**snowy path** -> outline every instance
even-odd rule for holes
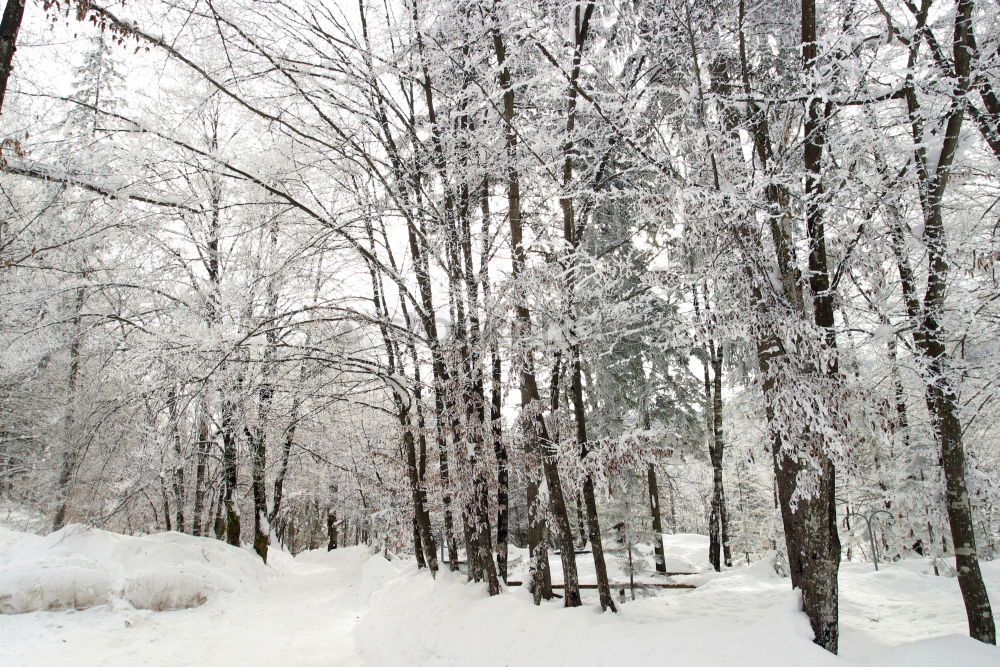
[[[276,563],[277,575],[258,589],[222,595],[195,609],[159,613],[129,609],[116,611],[104,607],[78,612],[24,614],[0,617],[0,664],[14,666],[42,665],[105,666],[174,666],[182,664],[260,666],[295,665],[353,666],[365,664],[355,646],[353,631],[362,613],[362,602],[346,581],[356,580],[355,568],[296,562],[286,557]]]
[[[29,612],[0,614],[0,667],[157,667],[187,665],[212,667],[355,666],[402,667],[488,667],[572,665],[591,667],[672,663],[686,667],[873,667],[993,667],[1000,664],[1000,651],[969,639],[956,579],[932,575],[929,561],[911,560],[885,564],[880,573],[863,563],[843,563],[841,569],[841,657],[834,657],[811,643],[812,632],[787,579],[779,578],[768,559],[717,574],[703,572],[688,578],[698,589],[664,592],[621,605],[620,614],[601,614],[592,597],[584,607],[565,610],[557,599],[536,608],[524,586],[490,599],[482,585],[468,584],[465,577],[441,570],[436,580],[407,560],[386,560],[359,547],[291,555],[272,550],[267,567],[250,550],[172,532],[133,538],[78,526],[44,537],[0,529],[0,609]],[[706,559],[707,537],[675,534],[664,540],[669,562],[690,572]],[[149,611],[150,601],[171,600],[184,590],[205,591],[209,599],[202,606],[176,611]],[[1000,601],[1000,561],[982,563],[992,598]],[[77,606],[85,599],[95,606],[83,611],[30,611]],[[614,564],[614,577],[624,575]],[[592,576],[584,565],[581,576]]]

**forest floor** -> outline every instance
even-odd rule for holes
[[[9,666],[174,665],[379,665],[640,665],[662,663],[681,665],[871,665],[886,666],[999,665],[1000,650],[968,639],[956,579],[933,574],[929,561],[913,560],[887,564],[877,574],[868,563],[845,563],[841,571],[841,657],[834,657],[811,644],[808,622],[797,610],[797,598],[767,560],[718,574],[705,572],[685,579],[698,584],[697,590],[644,593],[622,605],[620,615],[601,614],[591,590],[582,609],[565,610],[557,600],[534,607],[525,588],[512,588],[497,598],[489,598],[481,586],[467,584],[464,577],[443,571],[435,581],[405,560],[388,561],[361,548],[307,552],[294,558],[275,549],[265,567],[251,553],[212,540],[171,533],[136,538],[75,526],[44,538],[0,527],[0,611],[69,606],[71,610],[0,614],[0,664]],[[705,537],[680,535],[665,537],[669,562],[692,565],[704,553]],[[994,605],[1000,602],[1000,561],[983,563]],[[163,612],[151,609],[203,602],[200,606]],[[587,581],[589,555],[581,555],[581,577]],[[621,565],[615,561],[611,576],[622,577]],[[512,580],[523,565],[523,557],[512,567]]]

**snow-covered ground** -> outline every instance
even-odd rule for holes
[[[666,591],[623,604],[619,615],[599,613],[590,594],[583,608],[566,610],[556,601],[534,608],[525,588],[513,588],[491,600],[480,586],[466,584],[464,577],[442,572],[435,581],[406,560],[387,561],[358,547],[290,556],[274,549],[268,566],[262,566],[252,553],[211,540],[172,533],[133,538],[73,525],[46,538],[0,527],[0,608],[7,612],[50,607],[63,610],[0,614],[0,665],[241,665],[621,665],[864,665],[919,667],[1000,665],[1000,650],[968,639],[956,579],[934,576],[926,560],[887,564],[876,574],[869,565],[844,563],[841,578],[842,657],[832,656],[811,644],[809,627],[786,580],[776,576],[767,561],[717,574],[704,572],[688,579],[700,585],[693,591]],[[669,558],[675,565],[703,569],[706,538],[681,534],[665,538]],[[1000,602],[1000,562],[983,563],[993,603]],[[589,556],[580,556],[582,578],[587,581]],[[612,578],[624,576],[619,563],[612,559]]]

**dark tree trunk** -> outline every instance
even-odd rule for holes
[[[530,585],[536,604],[543,598],[547,600],[553,598],[551,576],[548,560],[547,525],[544,507],[539,496],[540,486],[540,479],[534,475],[528,478],[526,485],[527,519],[527,531],[529,551],[529,557],[531,564],[531,581]],[[525,459],[529,472],[541,470],[540,448],[536,440],[526,433],[525,452]]]
[[[985,643],[996,644],[996,630],[992,609],[979,565],[972,513],[966,480],[966,467],[958,396],[952,381],[946,344],[947,334],[943,327],[949,268],[942,208],[951,168],[958,150],[965,106],[957,103],[949,108],[940,155],[936,165],[927,157],[924,139],[924,117],[914,88],[911,83],[904,92],[916,148],[914,154],[924,221],[923,239],[928,251],[928,278],[923,303],[917,301],[915,285],[908,267],[900,260],[901,244],[895,243],[907,311],[916,326],[913,334],[914,342],[925,366],[925,399],[938,445],[945,480],[947,509],[956,558],[957,574],[967,614],[970,636]],[[954,31],[953,48],[956,100],[964,99],[971,89],[971,58],[976,49],[972,29],[974,1],[958,0]],[[917,29],[922,30],[927,22],[926,6],[917,14]],[[915,59],[919,42],[911,45],[910,66]]]
[[[565,122],[566,135],[563,146],[562,187],[567,191],[573,182],[578,84],[583,54],[589,31],[589,22],[595,8],[594,3],[589,2],[582,8],[578,5],[574,12],[574,47],[572,65],[569,76]],[[596,505],[593,479],[588,474],[583,485],[582,493],[586,512],[588,536],[591,543],[600,601],[603,610],[617,611],[610,590]],[[585,404],[583,396],[582,375],[579,345],[570,348],[570,390],[576,428],[576,437],[581,457],[585,457],[588,452]],[[577,220],[572,197],[567,195],[560,198],[564,237],[572,254],[563,260],[567,269],[567,291],[572,301],[575,284],[576,257],[582,238],[582,228]],[[566,554],[575,548],[571,527],[566,515],[566,527],[560,526],[564,571],[566,578],[566,606],[579,605],[578,581],[573,581],[574,589],[570,588],[570,574],[566,566]],[[576,576],[574,559],[572,576]],[[561,489],[558,500],[563,503]]]
[[[209,451],[212,443],[211,432],[211,426],[208,414],[207,401],[203,401],[199,421],[196,448],[195,471],[195,490],[192,521],[192,534],[203,537],[206,533],[206,527],[203,523],[204,519],[208,462]]]
[[[460,363],[449,373],[443,363],[439,365],[442,387],[450,377],[458,381],[465,404],[465,428],[463,428],[454,397],[446,396],[447,414],[451,415],[451,432],[453,440],[463,437],[468,448],[455,451],[461,463],[466,463],[472,477],[473,492],[462,509],[462,515],[470,577],[476,580],[486,579],[491,596],[500,592],[491,546],[492,534],[490,523],[488,483],[479,461],[483,456],[486,409],[483,377],[477,349],[480,333],[478,314],[478,291],[473,274],[470,225],[469,220],[470,200],[468,184],[449,186],[448,163],[435,108],[432,82],[425,61],[421,66],[421,84],[431,129],[431,158],[444,183],[443,225],[445,230],[449,295],[454,315],[453,331],[458,345]],[[458,127],[463,130],[471,129],[472,121],[460,104],[458,108]],[[422,34],[418,29],[415,34],[418,53],[423,56]],[[416,2],[412,7],[414,25],[419,25]],[[470,81],[467,77],[462,84],[468,86]],[[462,49],[468,55],[468,46]]]
[[[712,384],[710,374],[711,362],[705,362],[703,370],[707,420],[709,439],[709,451],[713,474],[713,488],[710,506],[709,529],[709,549],[708,553],[709,561],[715,571],[721,571],[722,556],[721,539],[721,501],[720,494],[722,487],[721,457],[717,455],[717,446],[715,434],[714,405]],[[705,352],[711,353],[710,349]]]
[[[290,414],[290,421],[285,430],[278,470],[274,478],[272,506],[269,519],[271,523],[275,522],[282,508],[284,484],[287,476],[291,450],[294,442],[301,403],[300,395],[296,394],[293,398]],[[299,374],[300,382],[304,381],[305,371],[304,367]]]
[[[411,497],[414,509],[415,539],[415,550],[418,554],[418,563],[422,560],[431,571],[432,575],[436,575],[438,567],[436,548],[431,529],[430,516],[426,508],[426,493],[419,475],[417,456],[414,443],[413,433],[406,417],[401,415],[401,424],[404,431],[404,445],[408,478],[410,483]]]
[[[215,501],[214,493],[210,498],[208,471],[209,456],[215,437],[213,433],[213,420],[210,407],[211,383],[206,381],[203,388],[199,418],[198,439],[196,459],[196,477],[192,527],[194,535],[206,535],[211,526],[217,537],[221,534],[212,505]],[[219,316],[222,265],[220,255],[220,240],[222,197],[221,177],[215,176],[211,182],[210,193],[210,214],[207,222],[208,232],[203,262],[208,280],[208,294],[205,316],[206,328],[211,331],[216,324]],[[214,151],[218,149],[218,111],[210,118],[211,134],[210,145]],[[208,516],[203,518],[206,500],[208,499]]]
[[[80,352],[82,344],[83,332],[81,326],[81,314],[85,299],[85,288],[77,287],[74,301],[73,334],[69,349],[69,368],[67,378],[67,402],[63,428],[65,446],[58,481],[59,505],[53,520],[53,531],[58,530],[65,525],[69,504],[72,478],[79,464],[81,452],[76,432],[77,428],[76,413],[77,391],[80,373]]]
[[[161,473],[160,479],[162,506],[163,510],[165,530],[169,532],[173,529],[170,513],[169,495],[164,477]]]
[[[788,352],[779,331],[781,317],[804,318],[809,316],[802,287],[803,281],[796,259],[788,203],[790,195],[781,184],[771,183],[764,191],[773,212],[768,223],[771,232],[776,270],[781,279],[780,297],[776,299],[759,285],[752,263],[745,268],[751,283],[755,305],[766,325],[757,337],[757,357],[763,379],[765,410],[770,432],[775,478],[775,495],[782,515],[792,586],[801,590],[803,610],[810,619],[815,643],[836,654],[838,646],[838,578],[840,551],[835,502],[835,472],[822,434],[810,431],[792,432],[777,420],[776,409],[783,401],[828,400],[824,397],[792,397],[786,384],[798,374],[828,378],[837,383],[836,365],[821,367],[820,360]],[[806,123],[804,157],[806,165],[806,213],[810,244],[809,263],[815,322],[826,330],[822,342],[831,348],[835,343],[832,324],[825,319],[832,303],[825,261],[825,239],[822,223],[822,193],[820,174],[823,141],[822,120],[823,106],[818,98],[809,98]],[[746,106],[748,129],[751,133],[756,160],[766,170],[772,153],[766,113],[752,102]],[[801,16],[803,68],[809,72],[816,57],[816,20],[814,0],[803,0]],[[739,63],[744,94],[752,95],[746,50],[746,35],[739,32]],[[743,226],[737,232],[745,247],[761,249],[759,236]],[[815,490],[808,497],[796,496],[800,475],[814,477]],[[712,74],[718,77],[715,87],[723,93],[731,89],[724,66]],[[742,0],[739,4],[741,17],[745,10]],[[816,289],[822,282],[827,289]]]
[[[415,518],[412,522],[412,532],[414,547],[415,558],[419,569],[427,568],[427,562],[423,550],[422,539],[421,541],[419,527]]]
[[[587,529],[584,515],[583,502],[581,495],[577,494],[576,499],[577,521],[577,528],[579,536],[581,548],[585,546],[587,542]]]
[[[567,606],[579,606],[579,597],[572,530],[568,517],[556,464],[548,449],[548,433],[540,411],[541,404],[531,351],[525,349],[520,365],[520,393],[522,412],[532,415],[522,420],[525,438],[525,452],[528,465],[528,496],[529,544],[533,565],[532,587],[536,602],[542,597],[551,597],[551,583],[546,553],[545,536],[545,525],[539,501],[539,483],[534,471],[539,459],[550,497],[550,509],[561,548],[566,590],[564,601]],[[506,50],[498,27],[495,23],[491,28],[494,48],[500,72],[500,84],[503,91],[503,115],[505,123],[505,145],[508,157],[507,185],[508,219],[511,233],[512,263],[512,275],[515,280],[523,276],[525,265],[525,254],[522,229],[519,173],[517,169],[518,135],[514,128],[515,101],[510,72],[506,65]],[[522,298],[518,299],[515,308],[515,339],[524,340],[531,334],[531,312]]]
[[[403,439],[403,447],[414,515],[414,550],[420,567],[427,566],[434,577],[438,568],[435,543],[432,534],[422,470],[425,463],[423,450],[425,446],[421,430],[421,456],[418,460],[410,413],[411,407],[405,400],[411,400],[416,403],[418,428],[422,428],[423,422],[420,406],[421,397],[419,367],[414,344],[409,341],[408,346],[413,363],[415,378],[414,397],[405,397],[397,393],[395,397],[398,418]],[[369,272],[372,285],[374,310],[380,319],[380,329],[387,356],[390,373],[402,368],[403,364],[398,345],[386,324],[388,318],[383,286],[375,267],[370,265]],[[369,224],[367,231],[372,250],[376,251],[373,229]],[[404,314],[409,325],[408,311],[404,309]]]
[[[728,510],[726,504],[726,497],[723,480],[724,462],[724,449],[722,391],[722,349],[713,342],[710,348],[713,354],[712,366],[713,370],[713,430],[715,455],[713,460],[714,476],[716,480],[716,494],[718,498],[720,537],[723,561],[727,567],[732,567],[732,558],[728,525]]]
[[[327,541],[327,546],[328,552],[338,548],[338,539],[337,518],[335,510],[331,508],[327,513],[326,519]]]
[[[495,459],[497,464],[496,519],[496,564],[498,575],[506,584],[508,576],[509,504],[509,458],[506,444],[503,439],[502,422],[502,398],[503,394],[501,361],[498,342],[495,337],[490,340],[491,383],[489,417],[490,421],[489,431],[492,438]],[[482,245],[481,258],[488,258],[492,252],[490,223],[491,217],[489,202],[490,190],[488,177],[483,183],[481,200],[482,220]],[[485,306],[489,308],[493,305],[490,297],[489,262],[481,259],[479,281],[482,286]]]
[[[172,477],[173,494],[175,505],[175,517],[176,529],[182,533],[185,529],[185,519],[184,506],[185,502],[184,483],[184,473],[183,454],[181,446],[180,422],[180,411],[178,389],[172,386],[169,399],[170,422],[173,433],[173,447],[175,459],[174,470]]]
[[[713,469],[713,491],[710,536],[710,559],[715,570],[720,572],[722,563],[728,566],[733,565],[728,535],[728,514],[725,501],[725,493],[723,476],[724,442],[722,427],[722,399],[721,395],[722,351],[714,342],[710,342],[711,365],[713,378],[711,389],[707,392],[711,399],[711,408],[710,415],[712,442],[710,449],[710,457]],[[706,368],[706,381],[709,373]]]
[[[713,488],[710,507],[709,530],[709,561],[715,571],[720,571],[723,563],[728,566],[732,565],[731,553],[728,536],[728,516],[726,506],[723,474],[724,448],[722,404],[722,347],[710,338],[705,349],[706,359],[703,365],[703,377],[706,411],[706,426],[709,437],[709,452],[713,473]],[[707,285],[703,294],[706,314],[710,314],[711,308]],[[695,311],[700,314],[700,306],[696,286],[693,294]]]
[[[496,562],[499,576],[506,584],[508,576],[509,505],[509,487],[508,454],[501,430],[501,402],[502,386],[500,360],[498,349],[492,350],[492,375],[493,383],[491,399],[491,417],[495,455],[498,467],[497,478]]]
[[[215,505],[213,515],[214,517],[212,523],[215,537],[221,541],[225,541],[227,537],[227,524],[225,514],[225,506],[226,484],[223,479],[219,486],[219,493]]]
[[[269,542],[269,528],[265,478],[266,464],[266,439],[264,430],[262,426],[256,426],[251,440],[252,452],[252,490],[254,510],[254,549],[266,564]]]
[[[227,542],[235,546],[240,546],[241,525],[235,495],[238,481],[237,472],[237,436],[235,418],[236,407],[231,397],[226,396],[223,401],[221,427],[223,444],[222,461],[222,508],[224,516],[224,532]],[[242,385],[242,381],[237,381],[237,388]]]
[[[22,20],[26,2],[22,0],[8,0],[0,24],[0,110],[2,110],[10,74],[12,70],[17,38]]]
[[[600,602],[603,610],[617,611],[612,597],[603,550],[603,543],[598,518],[593,479],[588,475],[584,481],[583,496],[586,513],[588,534],[594,562]],[[581,450],[581,456],[586,456],[588,450],[585,409],[583,396],[581,364],[578,350],[576,348],[571,369],[572,375],[571,391],[576,425],[576,437]]]
[[[648,483],[648,489],[651,512],[653,537],[654,543],[654,553],[656,572],[661,573],[666,573],[665,555],[662,538],[663,534],[657,479],[654,463],[649,463],[647,475]]]

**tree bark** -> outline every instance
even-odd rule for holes
[[[524,350],[520,363],[519,382],[522,415],[521,420],[527,469],[528,534],[532,573],[531,587],[536,605],[542,597],[551,599],[551,578],[547,559],[546,524],[540,502],[540,484],[536,466],[540,466],[549,491],[551,510],[558,524],[560,511],[565,529],[570,530],[557,470],[554,462],[543,450],[543,443],[549,439],[541,411],[542,407],[534,371],[533,355],[530,350]],[[493,45],[500,72],[500,84],[503,91],[503,116],[505,127],[505,147],[508,159],[507,178],[507,200],[512,252],[512,275],[515,280],[523,275],[525,264],[521,215],[520,177],[517,167],[517,134],[514,129],[515,99],[510,72],[506,64],[506,50],[502,36],[495,22],[492,27]],[[523,340],[531,332],[531,312],[522,298],[518,298],[515,307],[515,338]],[[570,575],[571,592],[577,590],[573,579],[576,572],[571,530],[568,539],[570,567],[567,571]],[[569,593],[564,599],[568,606],[576,606],[579,596],[577,591],[575,601]],[[564,548],[564,569],[567,562]]]
[[[328,538],[327,545],[328,552],[338,548],[338,539],[337,518],[335,510],[331,509],[328,510],[326,519],[327,537]]]
[[[183,533],[185,529],[185,518],[184,507],[185,503],[184,482],[184,470],[183,455],[181,447],[179,398],[177,386],[171,388],[169,400],[170,408],[170,418],[172,433],[174,456],[175,456],[174,469],[172,477],[172,488],[175,505],[175,518],[176,530]]]
[[[203,404],[199,411],[198,420],[195,465],[195,485],[192,515],[192,534],[196,536],[205,536],[204,517],[208,461],[208,457],[211,444],[211,428],[207,413],[207,406]]]
[[[583,9],[578,4],[574,10],[574,45],[572,66],[570,71],[565,126],[566,135],[563,146],[562,186],[564,193],[560,200],[563,222],[564,237],[572,254],[565,259],[568,292],[572,301],[575,284],[576,256],[583,235],[576,219],[573,198],[568,192],[573,180],[575,147],[574,134],[576,125],[578,85],[583,53],[589,31],[590,22],[595,6],[593,2],[588,2]],[[593,480],[588,474],[584,481],[582,492],[586,512],[588,536],[591,543],[601,607],[605,610],[617,611],[610,590],[597,511]],[[570,350],[571,360],[570,367],[571,385],[570,390],[576,428],[576,436],[581,458],[586,457],[589,449],[588,442],[579,344],[573,344]],[[569,534],[563,536],[563,553],[574,548],[571,528],[567,526]],[[570,598],[569,580],[567,581],[567,606]],[[577,589],[575,596],[580,597]]]
[[[237,450],[236,407],[234,400],[230,394],[223,397],[221,421],[221,428],[223,444],[222,461],[222,509],[225,540],[234,546],[240,546],[240,538],[241,530],[240,519],[235,497],[238,480],[237,471]],[[236,381],[236,388],[242,387],[242,377]]]
[[[924,142],[923,117],[913,82],[908,80],[905,95],[915,146],[915,160],[924,221],[924,242],[928,250],[928,278],[922,305],[916,298],[915,286],[907,267],[897,257],[908,314],[917,326],[913,338],[924,365],[925,399],[939,449],[946,489],[947,510],[956,559],[957,575],[967,615],[970,636],[985,643],[996,644],[996,629],[992,609],[979,565],[972,513],[966,480],[966,466],[958,397],[948,366],[947,334],[943,326],[949,268],[942,207],[952,165],[957,154],[964,115],[964,104],[953,104],[947,117],[940,156],[936,165],[928,158]],[[954,93],[956,100],[963,100],[971,88],[971,58],[975,48],[972,35],[973,0],[958,0],[953,39],[953,56],[956,85]],[[917,14],[917,29],[924,30],[928,8],[926,3]],[[909,55],[911,67],[916,59],[918,44],[913,44]]]
[[[0,24],[0,112],[2,110],[9,78],[13,68],[13,59],[15,54],[17,38],[21,24],[25,7],[25,0],[8,0]]]
[[[497,466],[496,517],[496,543],[495,547],[498,576],[506,583],[508,576],[509,506],[509,457],[506,444],[503,439],[502,420],[502,370],[499,347],[495,336],[490,341],[491,382],[490,403],[490,429]],[[490,296],[489,269],[489,258],[492,254],[490,225],[491,215],[489,202],[490,190],[489,181],[487,177],[483,182],[481,199],[482,221],[482,245],[479,281],[483,289],[484,306],[488,309],[493,305]]]
[[[81,314],[85,298],[85,288],[77,287],[74,298],[74,315],[72,319],[72,338],[69,348],[69,366],[67,378],[67,390],[66,413],[63,426],[65,448],[63,455],[58,482],[59,505],[53,520],[53,531],[58,530],[65,525],[69,504],[72,478],[78,466],[81,452],[76,432],[77,428],[77,390],[80,373],[80,353],[83,335],[81,324]]]
[[[273,484],[272,507],[269,520],[273,525],[282,508],[284,485],[287,475],[291,451],[293,444],[301,407],[301,398],[297,393],[293,398],[290,414],[290,420],[288,425],[285,429],[278,469]],[[300,384],[304,379],[304,367],[300,372]]]
[[[649,462],[647,473],[648,491],[649,495],[654,545],[654,555],[656,571],[661,574],[666,572],[665,555],[663,544],[663,532],[657,478],[654,464]]]
[[[602,537],[598,518],[593,478],[587,474],[582,490],[586,512],[588,535],[594,562],[600,602],[603,610],[617,611],[611,592],[604,555]],[[581,364],[578,349],[575,349],[572,367],[572,399],[576,424],[576,435],[582,457],[588,453],[586,422],[581,375]]]

